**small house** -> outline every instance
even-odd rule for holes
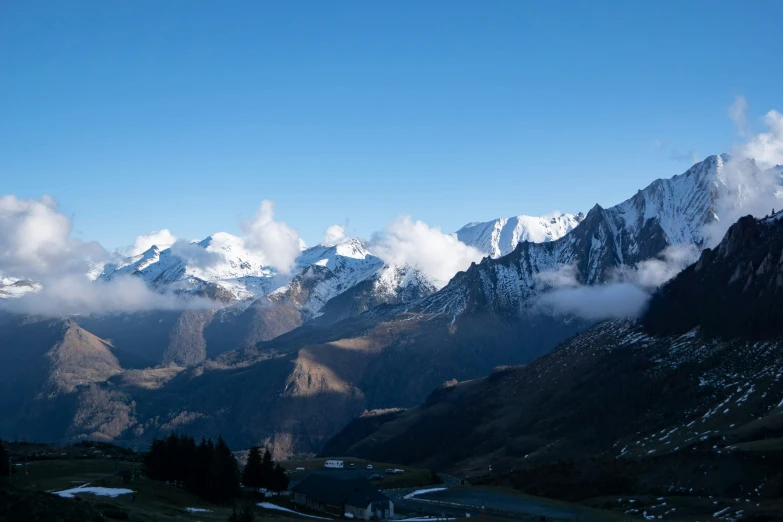
[[[393,518],[394,513],[394,506],[391,500],[371,485],[367,479],[337,479],[332,476],[312,474],[292,488],[292,497],[294,502],[314,510],[337,516],[351,515],[355,518],[364,520]]]

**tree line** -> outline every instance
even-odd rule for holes
[[[6,450],[3,444],[2,440],[0,440],[0,477],[4,477],[10,475],[10,456]]]
[[[221,436],[214,444],[211,439],[202,438],[198,445],[192,436],[172,434],[165,438],[153,440],[149,450],[144,457],[144,471],[149,478],[172,483],[216,504],[227,504],[241,495],[240,477],[245,486],[256,489],[263,488],[279,492],[287,489],[289,480],[283,467],[275,464],[267,449],[262,456],[259,448],[255,445],[250,451],[247,464],[241,474],[236,458]]]

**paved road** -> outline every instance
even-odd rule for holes
[[[411,489],[392,490],[384,492],[392,497],[396,508],[403,512],[410,512],[436,516],[463,517],[468,513],[473,517],[480,517],[483,505],[485,517],[527,521],[540,520],[542,516],[550,520],[559,520],[596,522],[614,519],[610,515],[576,505],[554,502],[547,499],[505,493],[501,491],[466,487],[453,487],[445,490],[427,494],[410,499],[403,498]]]
[[[475,487],[459,487],[459,479],[442,475],[443,485],[426,487],[447,487],[444,491],[435,492],[410,499],[403,499],[405,495],[422,488],[407,488],[383,490],[394,502],[396,511],[408,514],[417,514],[449,518],[464,517],[469,513],[471,517],[481,518],[482,506],[486,517],[506,519],[523,522],[538,521],[543,517],[555,521],[602,522],[615,519],[611,515],[577,505],[555,502],[550,500]],[[368,470],[363,467],[338,469],[316,468],[291,474],[291,488],[311,474],[331,476],[342,479],[351,478],[369,478],[374,474],[384,475],[384,470]],[[376,482],[379,488],[383,488],[382,482]]]

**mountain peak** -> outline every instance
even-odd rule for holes
[[[457,238],[464,243],[474,247],[493,258],[497,258],[511,253],[520,242],[528,241],[538,243],[553,241],[562,237],[575,228],[584,219],[584,214],[568,214],[556,212],[549,215],[539,216],[518,215],[506,218],[500,218],[487,222],[473,222],[466,225],[456,232]]]

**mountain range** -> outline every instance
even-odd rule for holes
[[[416,407],[443,383],[483,378],[499,366],[528,364],[550,352],[556,345],[593,326],[602,317],[544,306],[540,299],[564,288],[602,288],[628,279],[627,273],[659,259],[668,247],[690,246],[699,252],[709,245],[707,229],[739,190],[726,174],[728,155],[709,157],[677,177],[658,180],[617,206],[606,208],[597,205],[584,215],[559,214],[543,218],[517,217],[467,225],[455,237],[487,255],[444,284],[431,279],[417,266],[384,263],[371,242],[355,239],[303,249],[289,275],[265,266],[241,238],[218,232],[200,242],[153,247],[137,256],[91,268],[90,275],[97,283],[122,276],[138,277],[157,292],[192,295],[212,300],[210,309],[167,310],[54,318],[3,314],[0,318],[4,378],[0,408],[1,435],[51,440],[92,438],[138,446],[171,429],[215,436],[222,433],[233,447],[267,442],[278,455],[318,452],[328,440],[365,411]],[[0,295],[18,295],[22,286],[36,292],[38,283],[3,279]],[[751,162],[747,167],[758,175],[762,172]]]

